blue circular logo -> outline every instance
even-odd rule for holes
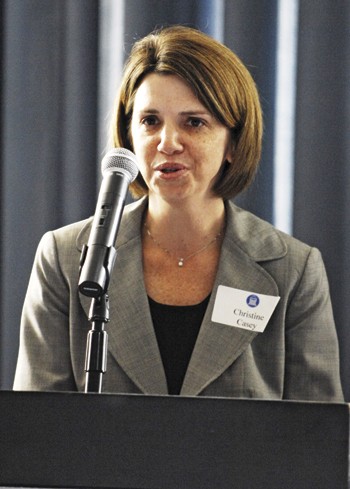
[[[253,294],[252,294],[247,297],[246,302],[248,306],[253,308],[258,306],[260,301],[258,296]]]

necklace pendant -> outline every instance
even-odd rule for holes
[[[183,267],[184,263],[184,259],[182,258],[180,258],[178,262],[178,266],[181,267]]]

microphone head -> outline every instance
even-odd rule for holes
[[[121,171],[129,178],[130,182],[134,181],[138,173],[138,169],[136,157],[130,150],[123,148],[114,148],[106,154],[102,160],[101,165],[101,169],[103,177],[106,173],[111,172]]]

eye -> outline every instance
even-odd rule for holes
[[[203,126],[204,124],[205,126],[205,122],[204,120],[197,117],[190,117],[188,120],[187,124],[192,127],[194,128],[198,128]]]
[[[154,115],[150,115],[141,119],[141,124],[145,125],[146,126],[152,126],[157,124],[158,122],[158,118]]]

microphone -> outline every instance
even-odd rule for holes
[[[114,148],[105,155],[101,163],[101,167],[103,178],[101,185],[88,243],[83,246],[80,263],[78,290],[85,296],[96,298],[100,297],[107,292],[111,275],[114,265],[117,252],[114,247],[124,207],[129,185],[137,177],[138,169],[135,155],[130,151],[124,148]]]

